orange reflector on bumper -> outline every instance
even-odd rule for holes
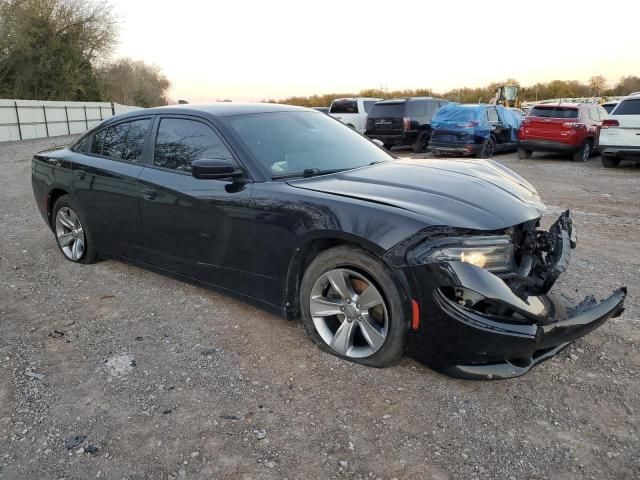
[[[412,300],[412,329],[414,330],[418,330],[419,326],[420,318],[419,306],[417,302],[414,300]]]

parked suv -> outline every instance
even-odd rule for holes
[[[394,146],[411,145],[415,153],[426,151],[431,135],[431,121],[436,112],[449,101],[430,97],[413,97],[386,100],[377,102],[370,111],[367,121],[365,135],[370,138],[382,141],[386,149],[390,149]]]
[[[360,133],[364,133],[367,119],[367,115],[373,105],[381,99],[377,98],[369,98],[360,97],[356,98],[342,98],[333,100],[329,109],[329,115],[346,124]]]
[[[600,148],[602,155],[602,162],[605,167],[617,167],[622,159],[640,159],[640,93],[636,93],[620,101],[611,113],[608,118],[603,121],[600,139]]]
[[[606,110],[598,105],[588,104],[564,103],[536,105],[523,120],[518,133],[518,155],[520,159],[527,159],[531,157],[533,151],[540,151],[564,153],[572,153],[573,160],[586,162],[594,150],[598,148],[600,129],[603,120],[608,117]]]
[[[494,152],[510,150],[514,151],[517,146],[516,134],[522,121],[522,115],[515,109],[506,108],[500,105],[450,103],[438,111],[432,120],[432,132],[429,148],[436,157],[444,153],[463,155],[474,155],[479,158],[490,158]]]

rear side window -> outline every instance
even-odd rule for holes
[[[613,103],[615,104],[604,104],[603,107],[606,111],[607,113],[611,113],[613,109],[614,109],[617,104],[618,103]]]
[[[359,113],[358,109],[357,100],[336,100],[332,102],[330,109],[330,113],[337,114],[355,113]]]
[[[599,112],[600,116],[600,117],[602,120],[608,118],[608,111],[601,106],[598,106],[597,108]]]
[[[600,115],[599,111],[597,107],[589,107],[589,118],[594,121],[600,121]]]
[[[407,115],[410,117],[418,117],[426,115],[426,102],[422,101],[408,101],[407,104]]]
[[[146,136],[150,127],[151,119],[142,119],[110,126],[94,134],[92,138],[90,152],[96,154],[106,156],[111,158],[139,162],[142,156]]]
[[[617,106],[613,112],[614,115],[640,115],[640,99],[628,99],[626,100],[622,100]]]
[[[535,106],[531,111],[529,115],[530,116],[547,118],[551,118],[570,119],[579,118],[579,112],[577,108],[555,107],[545,107]]]
[[[365,112],[368,113],[376,102],[377,101],[364,101],[363,104]]]
[[[153,164],[157,166],[170,169],[187,172],[191,170],[191,161],[199,159],[225,159],[233,161],[232,155],[212,128],[198,121],[184,119],[164,118],[160,122],[156,139]]]

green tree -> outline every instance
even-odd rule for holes
[[[619,96],[628,95],[632,93],[640,91],[640,77],[634,76],[624,76],[626,77],[621,77],[620,81],[611,89],[606,91],[604,95],[613,96]]]
[[[51,100],[95,100],[99,98],[98,84],[94,68],[95,63],[109,55],[117,41],[117,23],[110,4],[104,1],[84,0],[0,0],[0,97]]]
[[[137,61],[127,58],[122,58],[110,64],[106,64],[97,70],[100,88],[100,95],[104,100],[113,101],[124,104],[145,107],[149,107],[168,104],[166,92],[170,85],[169,81],[157,66],[147,64],[142,61]]]
[[[597,96],[603,95],[602,92],[605,91],[607,84],[606,78],[601,75],[596,75],[589,78],[589,85],[592,95]]]

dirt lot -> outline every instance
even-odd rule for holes
[[[640,252],[640,167],[628,165],[614,170],[602,169],[598,157],[583,165],[553,156],[535,156],[531,161],[520,161],[512,154],[495,156],[537,186],[549,207],[549,220],[568,206],[573,212],[579,235],[578,250],[557,288],[577,298],[592,292],[601,297],[623,283],[629,286],[628,311],[523,377],[507,381],[475,382],[449,379],[407,358],[393,368],[375,370],[340,361],[312,346],[299,323],[289,322],[217,293],[110,260],[91,266],[78,266],[64,260],[37,211],[30,188],[30,158],[34,152],[70,138],[0,144],[0,396],[0,479],[18,479],[302,478],[407,479],[640,478]]]

